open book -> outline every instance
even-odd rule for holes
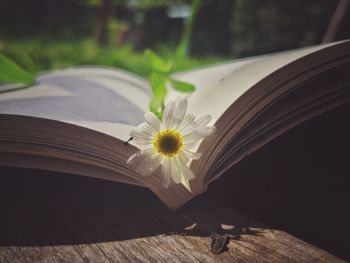
[[[35,86],[0,94],[0,165],[43,169],[95,177],[150,188],[169,208],[177,208],[192,198],[206,190],[209,184],[220,177],[226,170],[257,149],[294,126],[318,114],[350,101],[350,40],[329,44],[238,60],[175,74],[173,77],[196,85],[196,91],[190,95],[171,91],[166,100],[177,100],[187,96],[189,104],[188,111],[198,117],[208,114],[213,116],[210,125],[216,125],[217,131],[200,143],[199,150],[202,154],[201,158],[190,163],[196,178],[190,181],[192,192],[187,191],[183,185],[172,183],[169,188],[163,188],[160,168],[150,176],[145,177],[138,173],[135,167],[127,164],[127,159],[139,149],[125,143],[129,138],[129,132],[144,120],[144,113],[149,111],[149,105],[151,94],[148,81],[127,72],[115,69],[95,67],[72,68],[54,72],[44,73],[37,77]],[[2,85],[0,90],[15,88],[8,85]]]

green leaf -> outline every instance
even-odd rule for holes
[[[33,83],[34,79],[34,76],[30,74],[21,68],[15,63],[4,55],[0,53],[0,83],[18,83],[29,84]]]
[[[167,81],[167,77],[163,76],[163,75],[156,72],[152,72],[150,76],[150,82],[152,90],[154,95],[158,97],[162,97],[166,96],[167,92],[166,85]]]
[[[184,82],[172,79],[170,79],[170,81],[174,89],[180,92],[189,93],[191,93],[195,91],[195,86],[189,83]]]
[[[167,77],[161,74],[156,72],[152,72],[150,76],[150,81],[151,87],[153,94],[150,105],[150,110],[161,120],[164,108],[164,99],[167,93],[166,82],[167,84]]]
[[[161,97],[153,96],[150,103],[150,108],[151,112],[152,112],[160,119],[162,119],[162,117],[164,109],[164,97]]]
[[[155,53],[152,51],[147,49],[144,53],[145,57],[149,60],[152,70],[165,73],[169,72],[171,69],[171,64],[170,62],[166,62],[160,57]]]

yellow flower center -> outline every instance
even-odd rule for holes
[[[177,154],[181,149],[183,146],[183,137],[177,130],[173,130],[167,129],[169,130],[163,130],[158,132],[154,139],[153,144],[157,152],[164,155],[168,157],[172,157]]]

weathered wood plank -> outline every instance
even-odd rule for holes
[[[0,228],[0,262],[176,262],[343,262],[341,260],[324,251],[302,241],[282,231],[271,229],[253,219],[240,214],[228,208],[200,197],[176,212],[170,211],[150,192],[144,189],[87,178],[28,170],[1,168],[0,204],[1,209]],[[215,232],[228,233],[231,237],[227,251],[216,255],[210,251],[210,233]]]

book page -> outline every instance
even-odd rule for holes
[[[211,124],[214,124],[227,109],[241,96],[255,84],[270,74],[295,60],[336,43],[330,44],[277,53],[271,55],[267,55],[243,59],[219,65],[215,65],[179,74],[175,78],[195,84],[197,89],[193,94],[188,97],[189,101],[189,111],[196,116],[201,116],[209,114],[213,117]]]
[[[87,67],[85,68],[73,68],[40,75],[37,79],[33,87],[21,89],[11,92],[1,94],[0,99],[0,114],[12,114],[43,118],[65,122],[74,124],[99,131],[123,140],[127,139],[131,127],[135,126],[144,121],[144,112],[148,111],[148,105],[150,98],[150,92],[147,81],[124,71],[106,68],[97,68]]]

